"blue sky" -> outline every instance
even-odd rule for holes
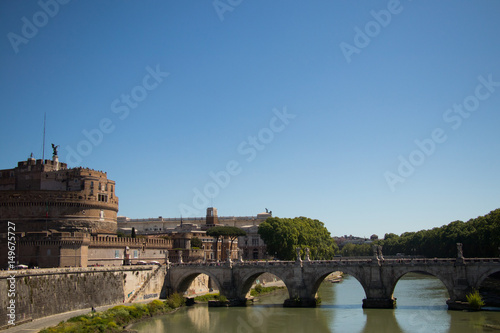
[[[58,144],[60,161],[106,171],[117,184],[121,215],[137,218],[153,217],[204,216],[206,206],[214,205],[222,216],[255,215],[267,208],[280,217],[306,216],[323,221],[333,235],[351,234],[360,236],[427,229],[458,220],[468,220],[500,207],[500,130],[500,45],[498,41],[500,2],[496,1],[291,1],[83,1],[0,1],[0,109],[2,113],[0,169],[10,168],[33,153],[37,159],[42,157],[43,113],[47,113],[46,158],[51,156],[50,142]]]

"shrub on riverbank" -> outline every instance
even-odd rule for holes
[[[480,295],[478,290],[474,290],[474,291],[466,295],[466,299],[469,304],[469,307],[473,310],[479,311],[485,304],[483,300],[482,301],[482,296]]]
[[[141,319],[155,315],[168,313],[175,309],[184,305],[185,301],[182,295],[174,294],[165,301],[155,300],[147,304],[142,304],[138,303],[129,306],[123,305],[116,306],[103,312],[90,313],[86,315],[82,315],[71,318],[65,322],[61,322],[56,326],[41,330],[40,333],[64,333],[68,332],[91,333],[104,332],[108,333],[123,332],[125,327],[130,324]]]

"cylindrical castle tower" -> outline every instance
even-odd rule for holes
[[[84,168],[76,168],[68,169],[66,164],[58,161],[57,155],[51,160],[37,160],[30,158],[26,161],[19,162],[15,169],[0,170],[0,225],[7,224],[7,220],[16,224],[16,232],[32,232],[55,229],[59,231],[70,230],[89,232],[95,234],[116,234],[117,226],[118,198],[115,194],[115,182],[107,178],[107,173]]]

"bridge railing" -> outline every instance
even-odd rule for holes
[[[436,265],[455,264],[458,260],[454,258],[392,258],[390,259],[384,259],[377,261],[381,264],[386,265],[402,265],[429,264]],[[336,265],[340,266],[369,265],[374,263],[374,259],[369,257],[361,259],[350,259],[340,258],[332,260],[320,260],[302,261],[302,264],[309,265]],[[233,260],[232,265],[243,266],[287,266],[296,265],[297,261],[245,261],[241,262]],[[183,266],[181,267],[193,266],[206,267],[227,266],[228,262],[187,262],[185,263],[170,263],[171,266]],[[500,263],[500,258],[464,258],[464,263]]]

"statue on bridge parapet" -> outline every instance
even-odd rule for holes
[[[297,263],[301,263],[302,261],[300,252],[301,250],[300,248],[296,248],[296,261]]]
[[[243,251],[240,247],[238,250],[238,262],[243,263]]]
[[[374,245],[372,246],[374,261],[379,262],[382,260],[383,261],[384,259],[382,251],[382,246],[378,245]]]
[[[310,250],[311,249],[307,248],[305,250],[305,261],[311,261],[310,256]]]
[[[463,244],[461,243],[457,243],[457,262],[460,263],[464,263],[463,248]]]
[[[182,250],[180,250],[178,251],[179,259],[179,264],[183,264],[182,254]]]

